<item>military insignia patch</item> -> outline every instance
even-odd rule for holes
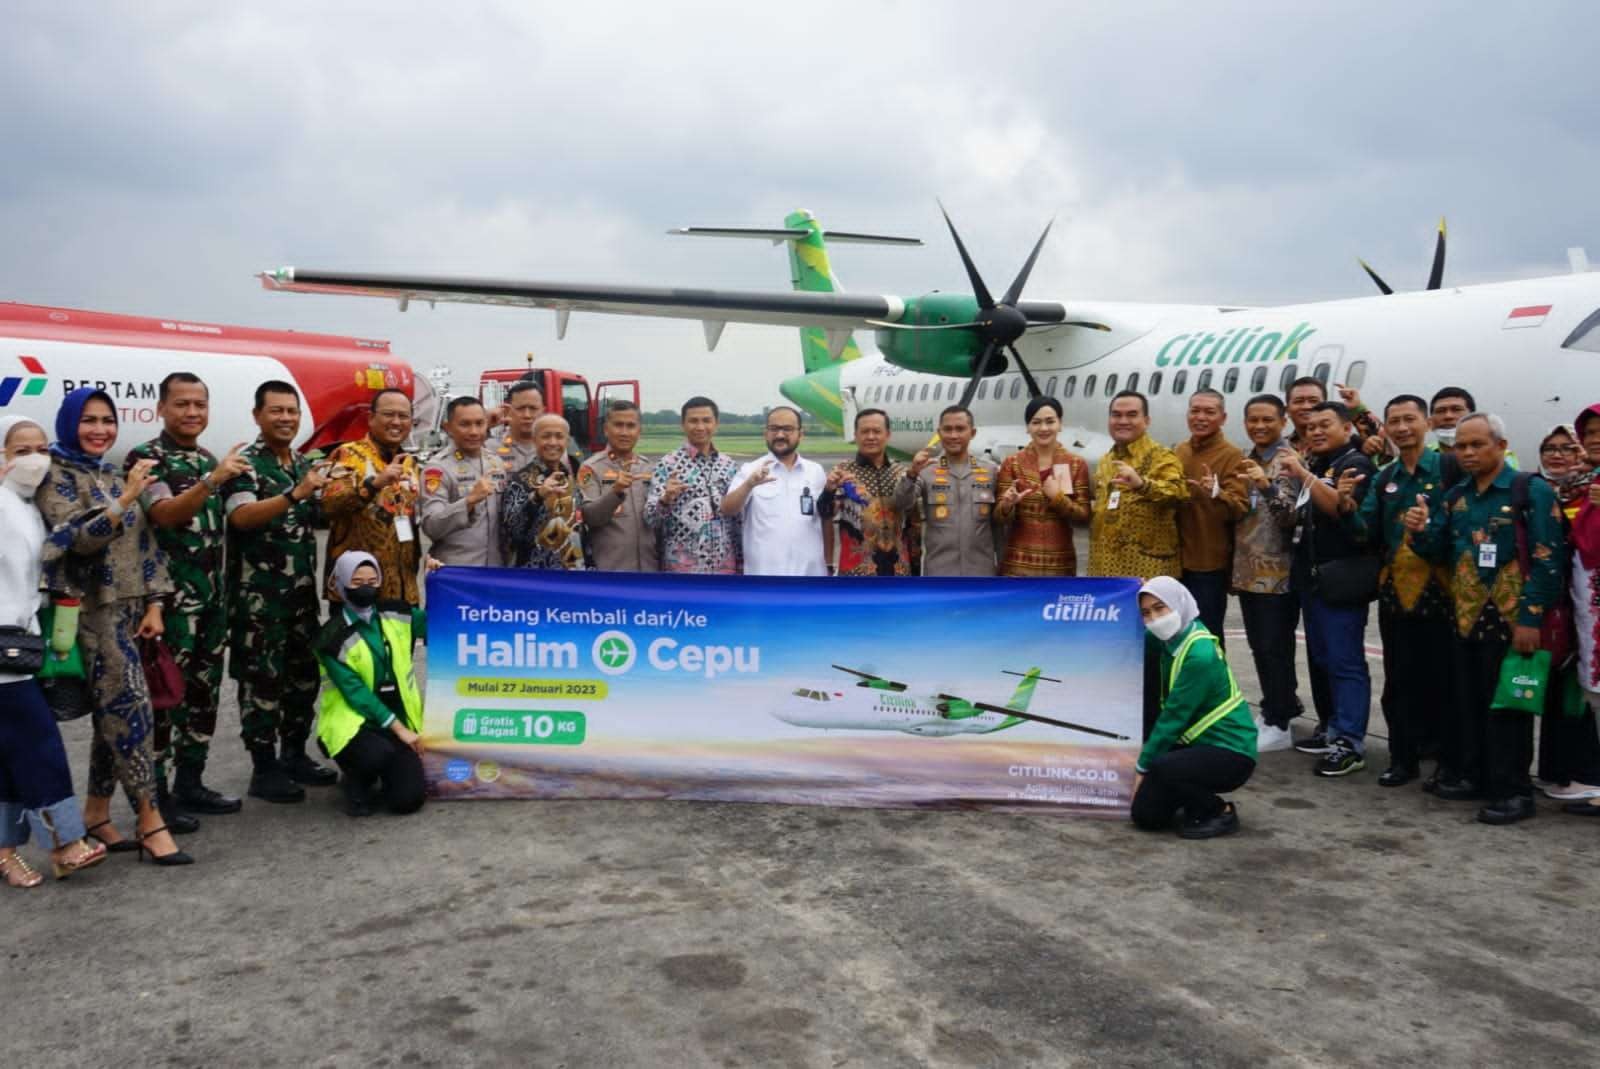
[[[440,487],[445,473],[442,468],[430,467],[424,471],[423,482],[425,493],[437,493]]]

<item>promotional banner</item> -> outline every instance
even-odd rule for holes
[[[1130,802],[1141,722],[1143,638],[1134,579],[813,579],[445,568],[429,576],[425,756],[431,792],[439,798],[659,798],[897,807],[930,806],[1041,807],[1103,815],[1124,815]]]

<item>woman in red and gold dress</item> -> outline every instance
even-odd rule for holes
[[[1024,414],[1031,444],[1002,462],[997,481],[999,496],[995,509],[995,519],[1010,528],[1000,574],[1010,576],[1072,576],[1078,574],[1072,527],[1089,523],[1094,498],[1088,463],[1059,444],[1062,407],[1053,397],[1041,396],[1029,401]]]

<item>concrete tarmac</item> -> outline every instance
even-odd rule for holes
[[[181,840],[199,863],[163,870],[117,854],[97,869],[27,892],[0,887],[6,1063],[22,1066],[1168,1066],[1594,1066],[1600,1057],[1600,1013],[1590,995],[1600,941],[1599,821],[1567,816],[1543,799],[1538,820],[1506,829],[1475,824],[1473,803],[1441,803],[1413,787],[1379,789],[1384,743],[1374,740],[1366,772],[1333,782],[1311,776],[1309,756],[1269,753],[1238,798],[1244,831],[1206,844],[1137,831],[1122,821],[966,812],[886,811],[661,802],[439,803],[412,817],[345,818],[330,788],[300,806],[255,802]],[[208,779],[242,794],[248,778],[230,682]],[[77,721],[65,733],[80,785],[88,752],[88,725]],[[1258,696],[1241,637],[1230,640],[1245,692]],[[133,826],[119,800],[118,827]]]

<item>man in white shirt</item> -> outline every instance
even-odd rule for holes
[[[816,503],[826,484],[826,474],[820,465],[797,455],[803,432],[799,411],[786,405],[770,409],[764,434],[769,454],[744,465],[735,477],[732,489],[725,495],[720,506],[723,516],[742,516],[742,539],[745,574],[815,576],[828,575],[832,552],[831,525],[822,524]]]

